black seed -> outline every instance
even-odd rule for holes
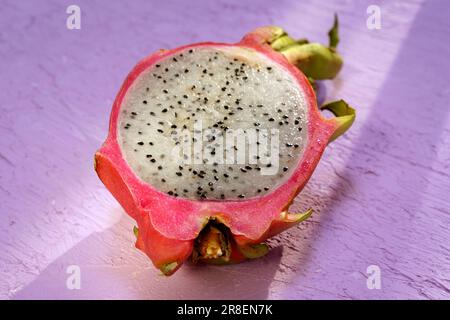
[[[188,190],[187,189],[183,189],[184,194],[185,193],[188,193]]]
[[[265,166],[267,167],[271,167],[273,165],[270,163]]]
[[[264,190],[267,191],[270,189],[268,187],[264,187]]]
[[[221,199],[225,199],[225,195],[223,194],[220,195]]]
[[[144,142],[141,141],[136,144],[143,146],[141,145],[144,145]]]
[[[162,113],[166,113],[168,110],[169,109],[165,108],[162,110]]]
[[[288,171],[288,167],[283,167],[283,171],[285,172]]]
[[[151,158],[153,156],[151,154],[147,154],[146,156],[147,158]]]
[[[259,193],[263,191],[261,189],[257,189],[258,194]]]
[[[221,90],[224,91],[226,90],[226,87],[222,87]]]
[[[169,191],[168,193],[169,195],[173,195],[173,191]]]
[[[154,145],[153,142],[149,142],[149,145],[153,146]]]
[[[222,175],[226,178],[228,178],[230,176],[226,173],[225,173]]]
[[[209,186],[213,186],[213,183],[211,182],[208,183]]]
[[[163,90],[162,89],[163,93],[168,94],[168,90],[164,89]]]
[[[244,198],[246,196],[242,194],[241,194],[237,196],[239,197],[237,198]]]
[[[240,168],[241,171],[245,173],[246,171],[247,173],[247,170],[243,168]]]
[[[160,133],[161,133],[165,132],[161,129],[158,129],[156,130]]]
[[[178,176],[182,176],[182,173],[180,172],[176,172],[177,177]]]
[[[270,118],[267,120],[271,122],[275,121],[274,118]]]
[[[252,167],[248,165],[244,167],[248,170],[252,170]]]
[[[290,143],[286,143],[286,147],[291,147],[294,146]]]
[[[167,181],[163,178],[162,177],[161,182],[165,183]]]
[[[157,166],[158,170],[162,170],[162,166],[158,166],[158,168]]]
[[[296,119],[294,122],[295,125],[298,125],[299,123],[298,119],[297,121]]]

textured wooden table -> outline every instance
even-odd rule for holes
[[[81,30],[67,30],[67,1],[8,1],[0,4],[0,270],[0,298],[130,298],[155,299],[176,298],[347,299],[450,298],[450,38],[449,1],[376,1],[381,9],[381,30],[368,30],[366,9],[373,1],[283,1],[154,1],[75,1],[82,11]],[[302,209],[312,206],[316,212],[312,219],[272,240],[273,249],[267,257],[248,263],[225,267],[187,265],[171,278],[160,277],[146,257],[133,248],[132,222],[98,179],[93,169],[93,154],[106,136],[109,113],[113,99],[126,74],[138,60],[155,50],[205,40],[232,42],[254,27],[267,24],[281,25],[297,37],[307,36],[313,40],[324,41],[335,10],[341,18],[341,51],[345,59],[345,67],[337,80],[324,84],[322,94],[328,99],[345,98],[359,110],[357,120],[351,131],[329,147],[306,189],[296,198],[295,207]],[[75,264],[81,269],[81,290],[67,290],[67,268]],[[381,289],[368,290],[366,268],[375,264],[381,269]]]

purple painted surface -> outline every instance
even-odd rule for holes
[[[320,4],[316,1],[180,1],[149,2],[145,1],[114,2],[100,1],[74,1],[82,9],[82,30],[66,30],[66,9],[73,1],[2,1],[0,8],[0,214],[0,297],[5,299],[52,298],[134,298],[151,299],[182,298],[301,299],[305,298],[450,299],[450,100],[450,21],[446,15],[450,7],[449,1],[328,1]],[[312,206],[316,212],[312,219],[270,241],[274,248],[266,258],[238,265],[223,267],[187,265],[171,278],[161,277],[143,254],[134,249],[133,223],[99,181],[93,169],[93,154],[106,136],[110,107],[117,91],[127,73],[138,60],[155,50],[203,40],[235,42],[249,29],[266,24],[280,25],[297,37],[305,36],[323,42],[335,10],[341,18],[341,51],[346,63],[338,79],[324,84],[324,94],[329,100],[343,97],[358,109],[357,121],[351,131],[329,147],[309,184],[297,198],[294,207],[302,209]],[[382,30],[368,30],[366,8],[374,2],[382,8]],[[366,285],[366,267],[377,264],[381,270],[382,290],[369,290]],[[70,265],[80,265],[82,290],[68,290],[66,269]]]

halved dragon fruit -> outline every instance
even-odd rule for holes
[[[294,41],[279,27],[263,27],[249,33],[238,44],[200,43],[169,50],[161,50],[140,61],[126,79],[113,105],[108,138],[95,156],[95,168],[100,178],[130,216],[137,221],[138,227],[134,230],[137,237],[136,247],[146,253],[157,267],[166,275],[172,274],[188,259],[221,264],[238,262],[264,255],[269,249],[261,242],[311,216],[311,209],[303,213],[288,212],[289,205],[308,180],[317,164],[326,145],[349,128],[354,119],[354,110],[341,100],[323,106],[338,116],[329,120],[321,116],[310,81],[334,77],[342,66],[342,60],[335,51],[337,40],[337,22],[330,33],[330,46],[326,47],[306,41]]]

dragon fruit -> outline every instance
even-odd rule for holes
[[[329,47],[303,40],[295,41],[280,28],[274,26],[259,28],[247,34],[238,44],[210,43],[194,44],[170,50],[161,50],[140,61],[126,79],[117,96],[112,109],[108,137],[95,156],[95,168],[101,180],[138,225],[134,230],[137,238],[136,247],[146,253],[156,267],[166,275],[172,274],[188,259],[210,263],[227,264],[260,257],[269,250],[263,241],[310,217],[312,210],[294,214],[288,211],[289,206],[312,174],[328,142],[334,140],[351,126],[355,116],[354,110],[342,100],[322,106],[337,115],[329,120],[320,114],[313,87],[314,80],[332,78],[340,71],[342,60],[335,50],[337,41],[337,20],[331,32]]]

